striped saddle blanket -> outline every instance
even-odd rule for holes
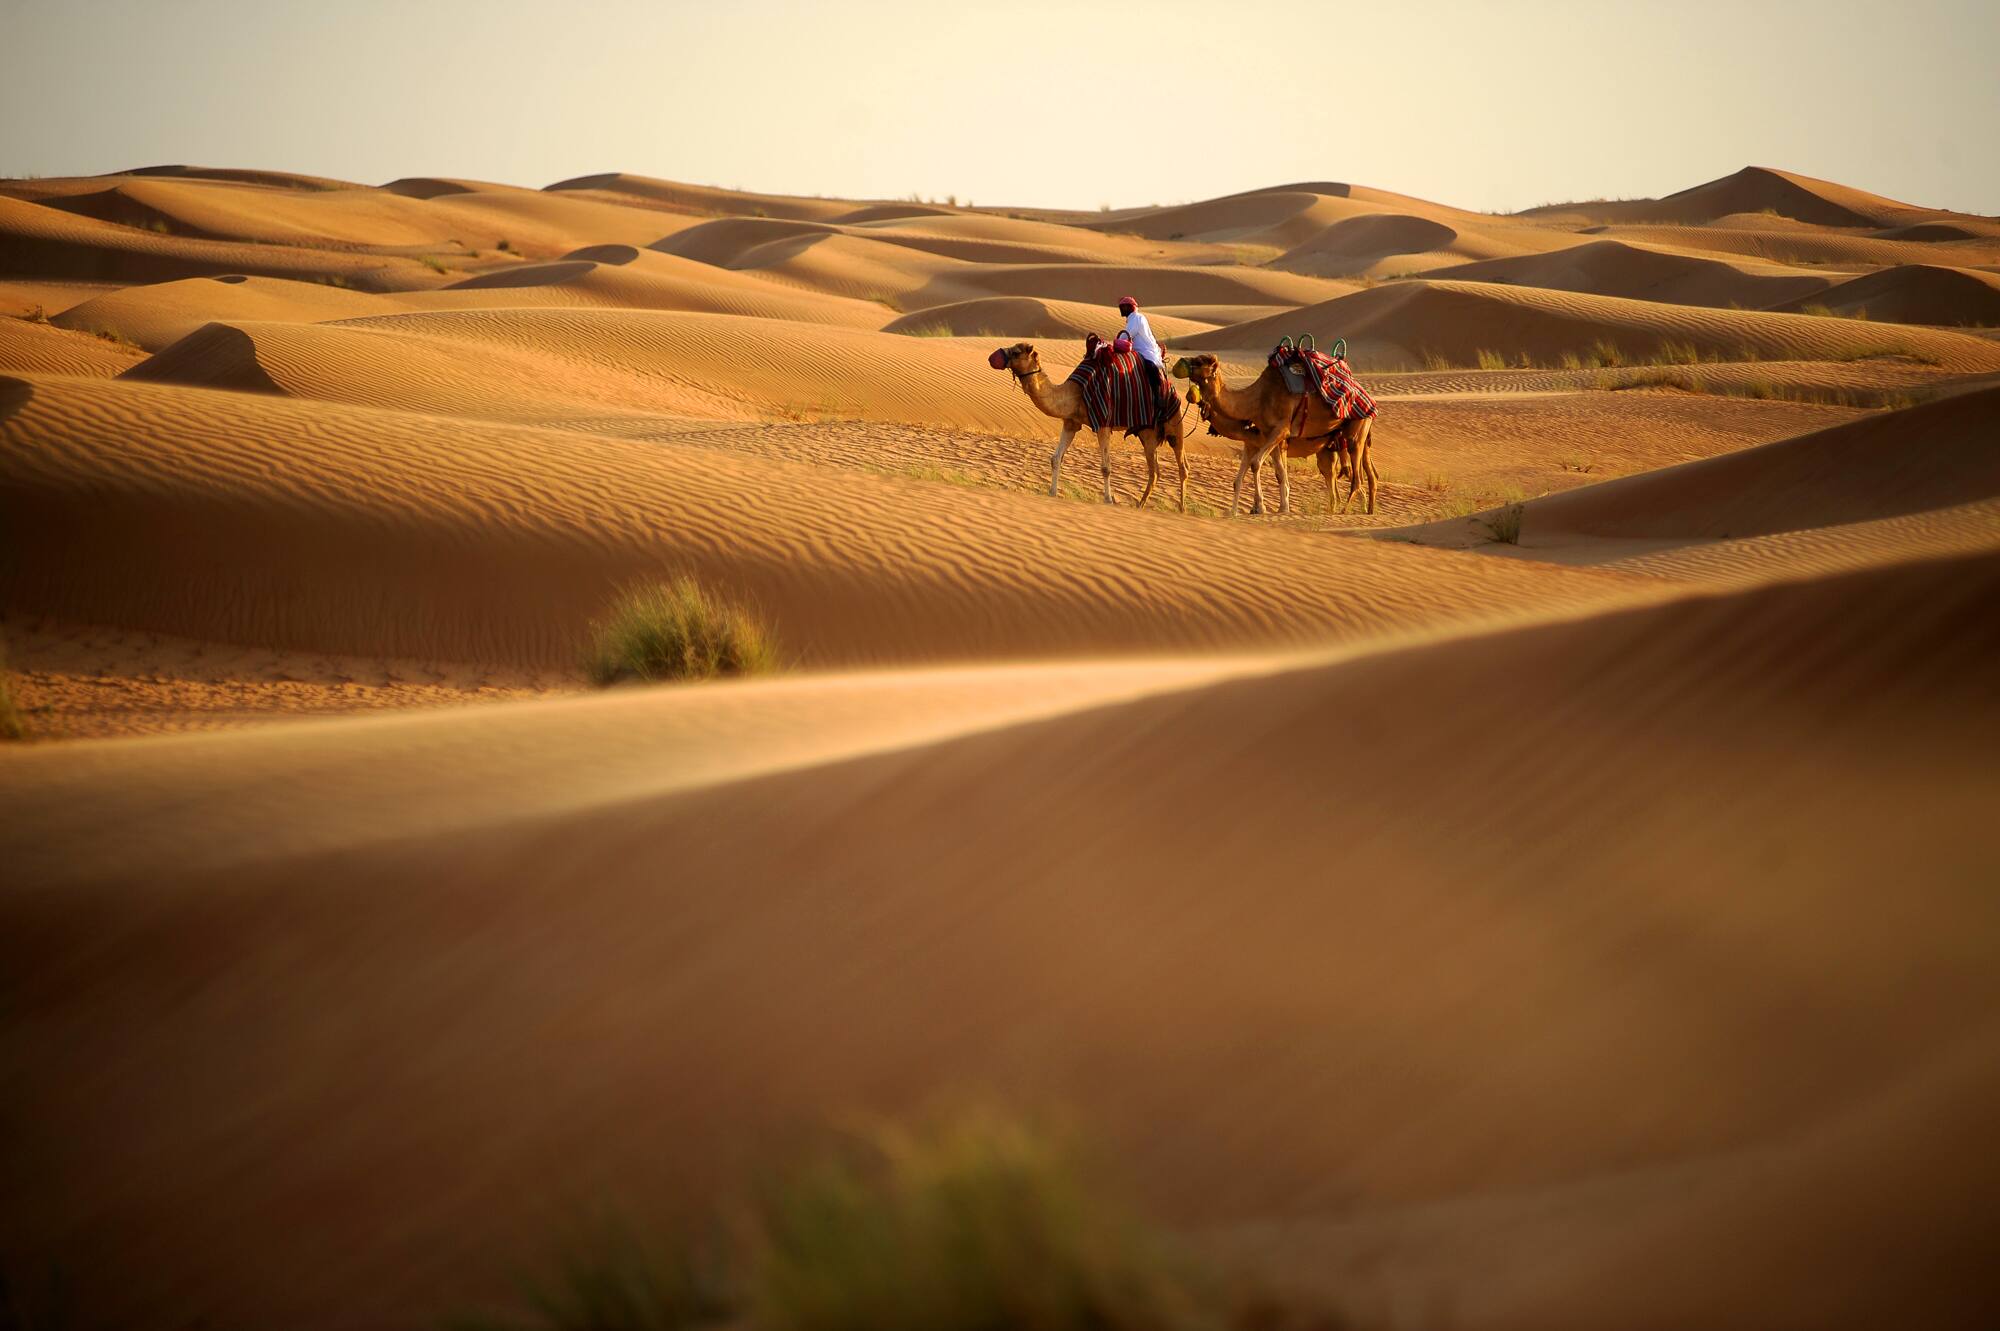
[[[1090,426],[1094,430],[1113,429],[1136,430],[1154,427],[1165,416],[1180,409],[1179,393],[1169,385],[1166,398],[1155,397],[1136,351],[1115,352],[1108,345],[1093,349],[1071,374],[1068,381],[1080,385]]]
[[[1345,358],[1337,359],[1316,351],[1302,351],[1281,365],[1275,355],[1272,362],[1287,372],[1287,381],[1292,381],[1291,371],[1303,371],[1304,377],[1326,402],[1335,420],[1371,417],[1376,414],[1375,400],[1355,380]]]

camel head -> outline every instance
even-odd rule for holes
[[[1012,371],[1017,377],[1032,374],[1041,369],[1036,348],[1032,343],[1022,342],[1008,347],[997,349],[989,356],[989,363],[993,368]]]
[[[1172,368],[1172,373],[1175,377],[1188,379],[1194,388],[1202,390],[1202,396],[1211,392],[1219,380],[1220,364],[1215,356],[1206,353],[1177,359]]]

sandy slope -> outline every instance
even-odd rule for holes
[[[81,331],[117,333],[150,351],[159,351],[213,321],[251,320],[308,323],[359,316],[397,308],[393,298],[312,282],[239,274],[185,279],[123,288],[78,304],[51,320],[59,327]]]
[[[1638,1295],[1616,1285],[1639,1233],[1702,1253],[1760,1230],[1755,1182],[1774,1154],[1808,1194],[1924,1139],[1932,1162],[1863,1209],[1817,1209],[1796,1236],[1840,1297],[1785,1264],[1741,1263],[1720,1307],[1705,1281],[1646,1287],[1656,1323],[1698,1307],[1705,1325],[1866,1324],[1896,1308],[1935,1325],[1967,1325],[1987,1285],[1973,1250],[1924,1244],[1907,1260],[1866,1260],[1908,1233],[1961,1240],[1992,1203],[1977,1169],[1994,1088],[1950,1065],[1994,1052],[1994,915],[1990,679],[2000,558],[1990,555],[1672,604],[1220,683],[1117,667],[1118,689],[1171,691],[1117,706],[1090,667],[1070,683],[1005,671],[982,702],[949,677],[790,681],[244,734],[33,751],[1,770],[13,862],[48,864],[63,882],[4,896],[11,1024],[0,1057],[20,1078],[10,1248],[40,1254],[88,1230],[106,1318],[311,1321],[323,1313],[416,1326],[485,1279],[482,1253],[531,1243],[552,1210],[521,1214],[520,1198],[620,1193],[694,1199],[833,1105],[903,1108],[948,1085],[1069,1104],[1114,1142],[1155,1203],[1198,1225],[1337,1215],[1354,1225],[1445,1197],[1519,1197],[1588,1179],[1632,1181],[1572,1210],[1561,1264],[1521,1251],[1499,1282],[1459,1283],[1451,1266],[1384,1244],[1344,1287],[1360,1306],[1411,1267],[1464,1325],[1579,1324]],[[1909,1077],[1918,1108],[1849,1134],[1885,1086]],[[1089,709],[1021,725],[1018,700],[1055,691]],[[110,820],[127,832],[80,855],[71,828]],[[320,797],[308,806],[281,794],[308,772]],[[983,716],[1016,723],[950,739]]]
[[[379,316],[330,324],[211,324],[131,372],[133,380],[246,388],[300,397],[477,418],[558,423],[677,416],[714,420],[834,417],[950,423],[968,428],[1040,436],[1044,420],[1012,385],[984,364],[987,346],[734,315],[590,308],[503,308]]]
[[[1389,284],[1300,310],[1183,339],[1179,346],[1190,349],[1268,348],[1282,335],[1312,331],[1323,344],[1344,335],[1354,350],[1375,363],[1418,360],[1429,351],[1468,363],[1479,350],[1499,348],[1550,364],[1563,353],[1587,353],[1598,340],[1616,345],[1628,359],[1642,360],[1659,353],[1666,343],[1677,342],[1713,359],[1822,360],[1856,359],[1899,349],[1915,353],[1949,369],[1967,371],[2000,368],[2000,347],[1989,341],[1959,333],[1803,315],[1708,309],[1607,296],[1480,283],[1420,280]]]
[[[1629,580],[1331,539],[1303,552],[1285,533],[836,472],[772,474],[784,464],[675,446],[148,384],[10,379],[0,421],[7,556],[0,566],[7,603],[16,610],[223,641],[360,655],[566,666],[576,660],[581,631],[620,579],[685,564],[753,596],[800,659],[812,663],[956,659],[1298,642],[1504,612],[1509,606],[1585,604],[1633,592]],[[1274,571],[1324,568],[1309,581]]]
[[[0,319],[0,372],[61,375],[114,376],[135,366],[145,355],[139,347],[120,344],[55,325],[19,319]]]
[[[1776,265],[1734,262],[1656,250],[1617,241],[1596,240],[1551,253],[1459,265],[1440,275],[1455,281],[1478,281],[1623,297],[1674,304],[1758,309],[1814,298],[1837,281],[1823,275]]]
[[[1988,389],[1788,440],[1534,501],[1525,530],[1538,539],[1590,535],[1692,542],[1863,522],[2000,497],[2000,448],[1994,445],[2000,422],[2000,389]]]
[[[1078,342],[1089,332],[1108,338],[1122,325],[1116,311],[1103,305],[1015,296],[998,296],[931,306],[884,324],[884,331],[925,335],[992,336],[1019,339],[1037,338],[1060,339],[1065,343]],[[1217,324],[1158,312],[1149,315],[1149,322],[1158,338],[1168,340],[1214,329]]]
[[[1940,210],[1915,207],[1858,189],[1794,173],[1752,165],[1723,177],[1656,199],[1557,205],[1531,210],[1528,215],[1555,218],[1663,222],[1693,225],[1709,224],[1739,215],[1771,215],[1778,219],[1836,228],[1887,227],[1952,216]]]
[[[1815,302],[1839,314],[1915,324],[2000,326],[2000,274],[1972,269],[1920,264],[1899,266],[1847,280],[1823,292]],[[1796,308],[1802,301],[1779,308]]]

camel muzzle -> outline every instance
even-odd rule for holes
[[[989,364],[992,368],[998,370],[1007,369],[1007,356],[1004,350],[996,349],[988,358]]]

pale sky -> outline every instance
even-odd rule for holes
[[[165,163],[274,168],[377,184],[405,175],[454,175],[532,186],[613,170],[770,192],[866,198],[955,195],[981,203],[1088,208],[1183,201],[1291,181],[1348,180],[1473,209],[1510,210],[1576,198],[1662,195],[1752,164],[1788,168],[1923,205],[2000,215],[2000,0],[1514,0],[1371,3],[993,0],[705,3],[653,0],[0,0],[0,175],[76,175]]]

